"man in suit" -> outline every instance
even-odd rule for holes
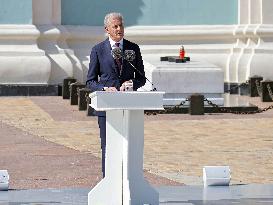
[[[146,81],[145,76],[144,68],[142,58],[138,45],[127,40],[123,38],[124,36],[124,29],[123,18],[120,13],[110,13],[105,16],[104,23],[105,31],[108,35],[107,39],[93,47],[91,52],[90,59],[89,68],[86,85],[93,91],[106,91],[110,92],[125,91],[125,82],[133,82],[133,90],[136,90],[140,87],[144,85]],[[106,141],[106,119],[105,112],[96,112],[98,118],[98,122],[100,130],[101,145],[102,153],[102,166],[103,178],[105,175],[105,163]],[[121,59],[114,59],[111,52],[112,50],[119,47],[123,52],[126,50],[133,50],[135,53],[135,59],[131,63],[135,66],[136,70],[131,66],[127,60]]]

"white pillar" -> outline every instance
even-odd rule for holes
[[[61,0],[53,0],[52,5],[52,23],[55,24],[61,24]]]
[[[239,0],[239,23],[238,28],[234,31],[237,38],[237,44],[233,50],[230,66],[230,76],[231,82],[236,82],[241,83],[246,81],[250,77],[254,75],[260,75],[267,79],[273,79],[273,73],[271,70],[271,62],[273,57],[272,53],[273,49],[273,0]]]
[[[244,33],[250,22],[250,1],[252,0],[238,0],[238,26],[234,29],[234,34],[237,39],[237,41],[230,55],[228,68],[227,69],[226,77],[226,81],[230,83],[238,83],[238,77],[239,63],[244,53],[244,50],[247,46],[247,38],[246,38]]]
[[[250,22],[250,1],[252,0],[238,0],[238,20],[239,24],[249,24]]]
[[[53,25],[61,24],[61,0],[33,0],[32,3],[33,17],[33,21],[32,23],[36,25],[44,25],[44,24],[48,25],[55,24]]]
[[[273,12],[272,7],[273,7],[272,3],[273,4],[272,0],[263,0],[262,3],[262,14],[261,16],[263,25],[264,24],[273,24]]]
[[[252,22],[258,24],[255,31],[255,35],[257,38],[256,46],[254,50],[252,58],[249,64],[249,69],[247,75],[251,76],[258,75],[262,76],[266,79],[273,80],[272,64],[273,54],[273,0],[255,0],[255,4],[253,4],[253,10],[252,8],[253,13]]]
[[[46,54],[51,63],[51,73],[49,81],[50,84],[55,84],[62,83],[64,78],[69,77],[75,77],[79,83],[84,81],[82,68],[81,64],[79,60],[74,54],[73,50],[70,49],[67,44],[67,38],[69,38],[69,33],[65,27],[61,25],[61,0],[33,0],[33,22],[37,27],[41,34],[38,40],[38,45]]]
[[[33,24],[37,25],[52,24],[53,22],[53,1],[61,1],[59,0],[34,0],[32,1],[33,15]],[[56,17],[56,12],[55,15]]]
[[[251,0],[250,3],[250,24],[261,24],[262,22],[262,12],[263,14],[262,9],[262,1],[264,0]]]

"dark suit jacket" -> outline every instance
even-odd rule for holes
[[[133,89],[136,90],[140,87],[144,85],[146,81],[145,76],[144,68],[141,54],[138,45],[127,40],[123,38],[123,50],[134,50],[136,55],[135,59],[131,63],[139,70],[137,71],[125,60],[123,60],[121,73],[117,64],[111,54],[111,46],[108,38],[106,40],[94,46],[91,51],[89,67],[86,85],[92,92],[97,91],[103,90],[104,87],[117,87],[118,91],[123,82],[130,80],[134,81],[133,82]],[[104,114],[98,111],[99,116]]]

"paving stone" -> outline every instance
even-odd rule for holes
[[[200,116],[193,116],[186,114],[176,114],[149,116],[145,116],[145,136],[144,159],[144,167],[148,172],[164,178],[168,178],[178,183],[195,184],[200,184],[202,175],[202,167],[206,165],[229,165],[231,168],[232,179],[231,184],[266,183],[273,183],[273,164],[271,163],[273,155],[273,110],[266,111],[268,112],[253,115],[215,114],[207,114]],[[84,112],[79,112],[74,106],[70,106],[68,101],[63,100],[59,97],[46,96],[48,97],[6,97],[0,98],[0,121],[6,125],[25,132],[35,137],[76,150],[82,153],[86,153],[91,154],[96,157],[100,157],[99,132],[96,117],[87,117]],[[244,96],[240,97],[260,107],[267,107],[272,103],[261,103],[258,98],[251,98]]]

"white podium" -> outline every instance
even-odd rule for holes
[[[143,157],[144,135],[144,110],[163,110],[163,96],[164,92],[107,92],[99,91],[90,94],[91,102],[91,106],[98,111],[106,111],[106,143],[105,176],[89,193],[88,198],[88,205],[141,205],[145,204],[154,205],[159,205],[159,193],[143,178]]]

